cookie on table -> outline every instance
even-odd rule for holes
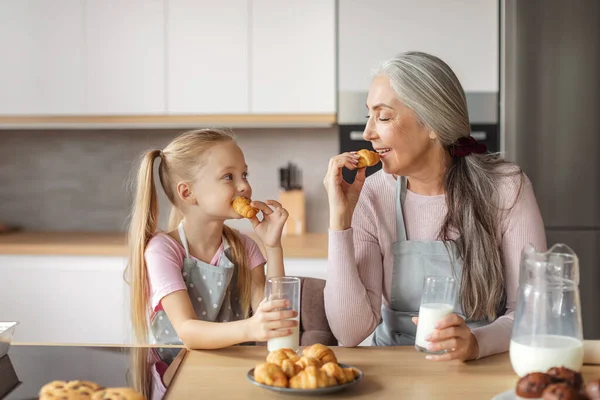
[[[550,385],[543,391],[542,396],[542,400],[579,400],[580,397],[578,391],[565,382],[559,383],[554,383]]]
[[[534,372],[524,376],[518,381],[516,389],[516,393],[520,398],[529,399],[533,399],[540,398],[544,390],[552,383],[552,379],[549,375],[544,373]]]
[[[586,393],[588,399],[591,400],[600,400],[600,379],[596,379],[596,380],[589,381],[585,386],[585,395]]]
[[[576,391],[580,390],[583,384],[583,379],[582,375],[578,372],[567,368],[561,367],[553,367],[547,371],[547,373],[555,383],[565,382],[566,383],[573,387]]]
[[[135,390],[131,388],[124,387],[122,388],[109,388],[102,390],[96,392],[92,395],[91,400],[145,400],[144,396]]]

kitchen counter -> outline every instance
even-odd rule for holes
[[[0,254],[25,255],[78,255],[101,256],[127,256],[126,235],[122,232],[30,232],[24,231],[0,235]],[[310,233],[299,236],[287,236],[282,239],[285,258],[304,258],[327,259],[328,237],[326,233]],[[251,233],[251,238],[256,239]]]

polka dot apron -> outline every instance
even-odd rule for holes
[[[201,320],[215,322],[225,322],[243,319],[237,291],[237,268],[230,260],[231,249],[224,237],[223,240],[224,250],[216,266],[212,265],[191,257],[182,221],[178,227],[179,235],[186,253],[182,269],[182,275],[197,318]],[[154,315],[151,322],[151,328],[152,342],[163,344],[183,344],[175,331],[163,309]]]

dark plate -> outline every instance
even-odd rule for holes
[[[353,381],[345,384],[315,389],[303,389],[281,388],[267,385],[256,382],[254,378],[254,367],[247,372],[246,378],[253,384],[266,389],[278,392],[299,395],[318,396],[338,392],[346,389],[358,383],[363,377],[363,372],[359,369],[353,366],[359,373],[358,377]],[[343,368],[350,368],[350,365],[339,363],[339,366]]]

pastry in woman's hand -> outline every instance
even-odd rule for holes
[[[331,386],[335,386],[337,383],[335,379],[317,367],[315,366],[309,366],[288,381],[290,388],[299,389],[316,389]]]
[[[259,383],[265,384],[270,386],[274,386],[284,388],[288,387],[288,378],[281,368],[277,365],[272,363],[264,363],[256,366],[254,372],[254,379]]]
[[[293,361],[289,359],[285,360],[283,360],[281,364],[281,368],[288,378],[291,378],[296,375],[304,369],[301,366],[297,364]]]
[[[250,205],[251,200],[241,196],[235,198],[232,203],[232,206],[235,212],[245,218],[253,218],[258,213],[258,209],[255,208]]]
[[[376,165],[380,161],[380,157],[379,153],[375,152],[365,149],[360,149],[357,153],[360,157],[356,168],[361,168],[368,167]]]
[[[326,346],[322,344],[318,343],[307,347],[303,350],[303,355],[307,357],[311,357],[317,359],[323,364],[330,362],[338,363],[338,362],[334,352]]]
[[[298,355],[294,350],[287,348],[283,348],[273,351],[271,351],[266,358],[266,362],[275,364],[281,367],[284,360],[289,360],[293,363],[299,360],[300,357]]]
[[[303,356],[295,363],[298,365],[303,369],[307,368],[309,366],[314,366],[318,368],[322,367],[322,362],[317,359],[316,358]]]
[[[344,368],[340,367],[337,363],[333,362],[328,362],[321,367],[321,369],[336,380],[338,384],[343,384],[351,382],[355,380],[358,375],[358,371],[353,368]]]

